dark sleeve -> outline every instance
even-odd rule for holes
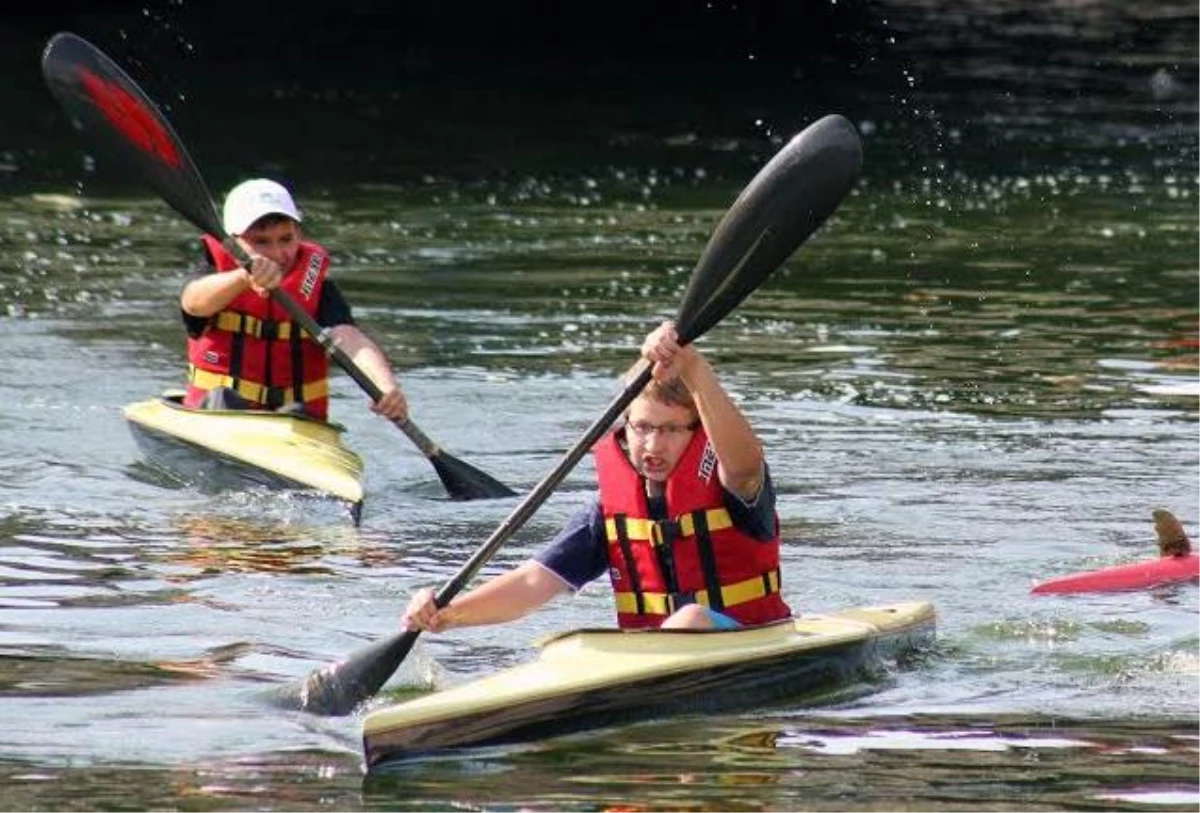
[[[356,324],[349,305],[339,288],[333,280],[327,278],[323,285],[316,320],[319,325],[326,328],[344,324],[352,325]]]
[[[578,590],[591,581],[606,573],[608,569],[607,545],[605,540],[603,516],[597,496],[589,504],[574,514],[555,538],[534,559]]]
[[[764,480],[757,498],[753,503],[747,503],[737,495],[726,490],[724,494],[725,505],[735,526],[759,540],[768,541],[774,539],[777,529],[775,508],[776,504],[776,495],[769,469],[764,462]]]
[[[211,317],[205,317],[195,316],[187,313],[180,307],[180,313],[187,335],[191,338],[198,338],[208,325]],[[214,267],[208,255],[207,249],[205,249],[206,259],[195,264],[185,280],[184,287],[191,282],[214,272]]]

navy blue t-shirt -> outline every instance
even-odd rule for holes
[[[609,568],[608,549],[603,518],[598,493],[586,506],[575,513],[549,545],[535,556],[535,560],[557,575],[577,591],[589,582],[607,573]],[[724,502],[734,526],[756,539],[769,542],[775,535],[775,506],[776,496],[769,472],[764,464],[764,481],[756,501],[750,506],[738,496],[724,489]]]

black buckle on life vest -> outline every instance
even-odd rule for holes
[[[265,387],[263,391],[265,407],[275,411],[287,403],[287,396],[291,392],[290,388],[272,387]]]
[[[681,524],[676,520],[667,519],[655,522],[651,526],[651,533],[652,541],[655,546],[665,546],[669,549],[676,539],[681,536]]]
[[[262,320],[259,324],[259,337],[263,340],[270,341],[274,341],[279,338],[280,330],[280,323],[276,321]]]

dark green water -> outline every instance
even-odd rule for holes
[[[851,65],[808,55],[794,72],[749,64],[692,77],[666,66],[650,76],[609,75],[589,61],[548,74],[521,67],[349,77],[278,77],[234,87],[183,56],[137,78],[168,98],[181,133],[215,189],[250,171],[285,174],[299,190],[311,235],[330,246],[361,322],[392,354],[421,427],[456,455],[523,491],[538,482],[608,403],[641,335],[673,310],[709,234],[740,189],[793,131],[831,111],[848,115],[864,132],[865,175],[836,217],[702,343],[762,434],[780,490],[786,598],[801,613],[878,602],[930,599],[939,611],[939,643],[932,656],[844,703],[618,728],[515,748],[449,755],[363,775],[359,717],[324,719],[268,707],[260,693],[391,632],[410,591],[446,581],[510,511],[511,503],[450,503],[430,465],[395,429],[370,417],[350,379],[336,378],[333,411],[368,464],[363,526],[288,495],[167,489],[147,476],[119,408],[180,383],[183,355],[175,299],[195,249],[193,229],[134,184],[89,158],[42,87],[5,88],[27,126],[6,125],[0,181],[0,394],[0,809],[1139,810],[1196,809],[1199,675],[1196,585],[1074,598],[1030,597],[1029,586],[1051,576],[1154,556],[1151,509],[1169,508],[1197,535],[1197,22],[1195,6],[1172,3],[967,5],[929,16],[901,3],[874,6],[876,43]],[[599,586],[513,626],[423,638],[395,682],[405,691],[450,683],[529,659],[531,640],[549,631],[610,623],[609,598]],[[586,460],[486,569],[501,569],[535,552],[592,488]]]

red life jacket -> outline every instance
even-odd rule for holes
[[[183,404],[198,408],[208,390],[222,386],[234,389],[257,408],[275,409],[301,401],[308,416],[324,420],[328,413],[328,357],[319,344],[291,320],[286,310],[270,297],[262,297],[249,288],[211,318],[201,336],[188,338],[189,384]],[[287,270],[279,289],[291,296],[315,320],[331,259],[319,244],[304,241],[291,268]],[[240,263],[214,236],[202,235],[218,273],[240,268]]]
[[[735,527],[723,502],[723,491],[717,472],[717,460],[703,428],[697,429],[677,466],[666,482],[667,521],[650,520],[645,485],[613,431],[599,441],[593,449],[605,524],[611,579],[615,596],[618,623],[621,628],[658,627],[672,613],[691,599],[746,624],[760,624],[791,617],[791,611],[780,595],[780,546],[777,517],[774,540],[761,541]]]

